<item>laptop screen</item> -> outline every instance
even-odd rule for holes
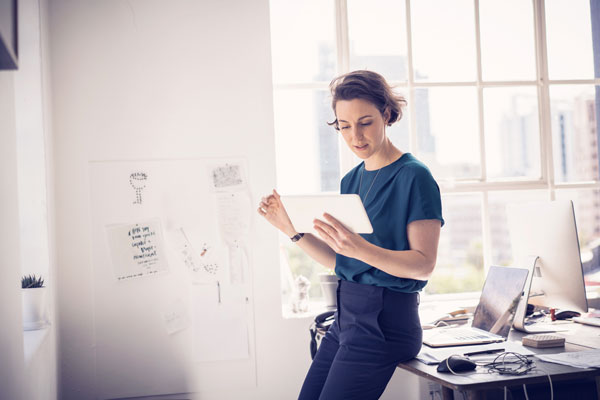
[[[519,301],[521,297],[528,273],[528,270],[520,268],[504,267],[491,266],[489,271],[482,291],[479,303],[474,314],[472,326],[504,337],[508,336]]]

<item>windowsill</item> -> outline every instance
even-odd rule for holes
[[[435,320],[441,316],[457,309],[465,309],[469,312],[473,313],[479,301],[481,292],[463,292],[465,293],[435,294],[430,295],[421,293],[421,300],[419,310],[422,324],[424,323]],[[311,319],[320,314],[330,310],[326,309],[324,301],[316,299],[309,302],[309,307],[308,311],[301,313],[296,313],[292,312],[291,304],[287,303],[282,305],[282,315],[284,319]],[[586,289],[589,308],[600,309],[600,291],[596,287]]]
[[[434,320],[440,316],[458,308],[465,308],[472,312],[476,306],[479,300],[480,292],[468,292],[464,293],[443,294],[429,295],[421,293],[420,313],[422,321]],[[284,303],[282,306],[282,315],[284,319],[311,319],[320,314],[331,310],[326,308],[324,300],[314,299],[309,302],[309,307],[307,311],[302,313],[293,313],[291,303]]]
[[[290,303],[286,303],[282,304],[282,315],[284,319],[314,319],[314,317],[322,313],[333,310],[326,308],[324,300],[317,299],[309,301],[309,306],[306,312],[299,313],[295,313],[292,311],[292,307]]]
[[[40,329],[36,330],[23,331],[24,345],[24,349],[25,365],[27,366],[31,361],[40,348],[43,343],[49,332],[49,324]]]

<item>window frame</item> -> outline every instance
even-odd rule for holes
[[[438,180],[442,195],[476,193],[482,195],[482,230],[484,274],[492,263],[491,227],[489,193],[500,191],[504,192],[532,190],[546,190],[549,200],[555,200],[557,190],[566,189],[593,189],[600,190],[600,180],[569,182],[555,182],[551,122],[550,87],[558,85],[591,85],[600,86],[600,79],[554,80],[549,79],[545,11],[545,0],[532,0],[536,72],[536,79],[527,81],[484,81],[482,77],[482,60],[479,0],[472,0],[474,5],[476,60],[476,80],[465,82],[419,82],[414,80],[413,50],[411,18],[411,0],[405,0],[405,23],[407,46],[407,82],[390,81],[390,83],[405,93],[409,100],[415,98],[416,89],[434,87],[475,87],[477,94],[480,159],[481,175],[479,179],[465,178],[458,178],[452,181]],[[486,157],[483,92],[485,88],[509,87],[528,86],[537,88],[541,175],[539,179],[513,178],[489,179],[486,170]],[[335,5],[335,21],[337,65],[337,75],[349,72],[349,51],[348,0],[332,0]],[[357,164],[358,160],[339,137],[340,172],[342,176]],[[328,90],[328,82],[312,82],[310,83],[274,84],[274,91],[290,89],[313,89]],[[416,107],[408,107],[409,151],[417,148]],[[454,293],[458,298],[468,294],[475,296],[477,293]],[[434,298],[438,296],[452,297],[452,294],[425,296]]]

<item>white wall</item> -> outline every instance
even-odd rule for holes
[[[22,327],[20,281],[20,268],[17,169],[17,153],[15,115],[14,84],[14,72],[0,71],[0,187],[2,191],[0,195],[0,315],[2,319],[0,334],[0,352],[1,356],[0,369],[0,397],[10,399],[21,399],[23,395],[22,387],[24,374],[24,356]]]
[[[268,1],[92,1],[82,2],[54,1],[49,3],[49,15],[56,180],[56,213],[59,293],[58,298],[60,357],[60,399],[94,398],[93,299],[92,265],[90,259],[90,210],[87,164],[89,160],[175,158],[197,158],[214,156],[255,154],[248,166],[254,196],[269,191],[275,183],[271,77],[270,72]],[[257,220],[253,252],[258,386],[254,391],[236,387],[236,376],[231,376],[231,385],[222,393],[205,393],[204,398],[267,398],[288,398],[297,393],[309,363],[307,320],[284,321],[281,316],[276,232]]]
[[[49,3],[49,28],[53,119],[58,280],[58,311],[60,362],[59,399],[94,399],[93,283],[90,252],[91,216],[87,167],[89,160],[116,160],[250,155],[248,167],[255,202],[275,186],[275,156],[274,152],[268,0],[221,0],[187,1],[132,0],[75,1],[57,0]],[[240,377],[231,376],[231,384],[217,391],[201,392],[199,397],[205,399],[287,399],[296,397],[309,365],[308,319],[285,320],[281,317],[280,284],[276,232],[257,218],[254,226],[252,259],[256,332],[257,388],[245,388],[235,385]],[[400,374],[391,385],[396,393],[416,393],[417,380]]]

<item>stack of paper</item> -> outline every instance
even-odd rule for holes
[[[600,368],[600,348],[595,350],[577,352],[565,352],[556,354],[540,355],[536,355],[540,360],[580,368]]]

